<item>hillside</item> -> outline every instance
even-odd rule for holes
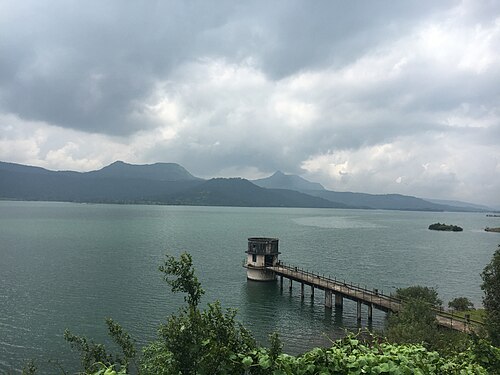
[[[437,211],[461,211],[478,210],[480,207],[462,206],[457,207],[450,204],[443,204],[432,202],[412,196],[408,196],[397,194],[383,194],[379,195],[375,194],[345,192],[341,192],[326,190],[321,184],[309,181],[297,175],[289,175],[278,171],[266,178],[251,181],[260,186],[265,188],[286,189],[298,191],[350,207],[369,209],[410,210]]]
[[[272,175],[266,178],[252,180],[253,183],[261,187],[275,189],[284,189],[300,191],[304,192],[310,190],[326,190],[321,184],[315,182],[311,182],[299,176],[295,175],[289,175],[285,174],[280,171],[277,171]]]
[[[133,165],[120,162],[116,162],[99,170],[81,173],[69,171],[52,171],[41,168],[0,162],[0,198],[5,199],[112,203],[154,203],[159,204],[267,207],[311,207],[346,208],[347,206],[291,190],[277,190],[261,188],[244,179],[214,179],[206,181],[194,176],[178,164],[168,163],[160,163],[149,165]]]
[[[82,173],[69,171],[52,171],[37,167],[26,166],[17,164],[0,162],[0,198],[5,199],[85,202],[133,203],[155,202],[157,196],[174,193],[187,189],[204,181],[193,176],[186,171],[186,174],[180,173],[178,168],[169,166],[165,168],[159,167],[164,172],[156,179],[150,174],[152,166],[145,166],[145,170],[141,172],[141,166],[134,166],[132,174],[126,165],[119,165],[119,169],[124,167],[124,173],[118,173],[113,163],[111,169],[102,168],[102,170]],[[169,170],[174,172],[168,175]],[[145,176],[150,178],[143,178],[139,176]]]
[[[193,175],[183,167],[174,163],[160,163],[141,165],[135,165],[117,161],[99,170],[87,172],[61,171],[53,171],[42,168],[11,163],[0,162],[0,199],[117,203],[147,203],[189,205],[204,205],[266,207],[310,207],[384,209],[396,210],[451,211],[481,211],[480,207],[460,206],[434,203],[420,198],[395,194],[378,195],[362,193],[327,191],[321,184],[309,181],[299,176],[285,174],[279,171],[267,178],[256,180],[252,182],[241,178],[225,179],[217,178],[206,181]]]
[[[117,161],[99,170],[88,172],[86,174],[93,177],[129,178],[154,180],[161,181],[192,181],[201,180],[201,179],[192,175],[183,167],[175,163],[161,163],[138,165],[129,164],[121,161]]]
[[[397,194],[383,194],[379,195],[362,193],[326,191],[307,191],[308,194],[348,205],[354,205],[360,208],[378,209],[399,210],[439,211],[469,211],[470,209],[437,204],[426,201],[416,197]]]
[[[190,205],[244,206],[251,207],[307,207],[330,208],[347,208],[347,206],[295,191],[283,189],[266,189],[258,186],[245,179],[237,178],[226,179],[220,178],[212,179],[185,191],[163,197],[162,200],[169,204]]]

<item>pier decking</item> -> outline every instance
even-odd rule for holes
[[[334,302],[336,308],[342,308],[344,298],[357,302],[357,320],[361,321],[361,304],[368,306],[368,320],[372,319],[373,308],[388,312],[393,312],[397,313],[402,308],[404,301],[382,293],[375,289],[369,290],[358,285],[350,284],[344,281],[318,274],[307,271],[294,266],[288,265],[279,262],[273,266],[265,267],[266,269],[275,273],[280,279],[280,285],[283,289],[283,278],[290,279],[290,288],[291,290],[293,281],[300,283],[301,287],[301,296],[305,297],[304,286],[307,285],[311,287],[311,296],[314,296],[314,290],[317,289],[323,290],[325,294],[325,307],[332,308]],[[474,327],[482,323],[473,321],[434,308],[436,314],[436,318],[439,325],[444,327],[463,332],[470,333],[474,330]]]

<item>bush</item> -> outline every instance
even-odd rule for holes
[[[455,311],[468,311],[474,309],[474,305],[473,304],[468,298],[464,297],[457,297],[448,303],[448,307],[454,310]]]
[[[485,309],[485,327],[492,342],[495,346],[500,346],[500,244],[498,248],[495,252],[491,261],[484,269],[481,275],[483,280],[481,287],[485,294],[483,298],[483,305]]]

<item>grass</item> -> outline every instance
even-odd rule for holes
[[[483,323],[484,323],[485,310],[483,309],[474,309],[476,310],[464,311],[457,311],[453,312],[453,315],[456,315],[465,318],[465,314],[470,314],[470,319],[473,320]]]

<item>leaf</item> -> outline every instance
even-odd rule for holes
[[[264,369],[266,369],[270,367],[272,363],[270,357],[267,355],[263,355],[259,360],[259,365]]]
[[[253,359],[249,356],[247,356],[242,359],[242,363],[245,368],[249,368],[252,364],[253,363]]]

